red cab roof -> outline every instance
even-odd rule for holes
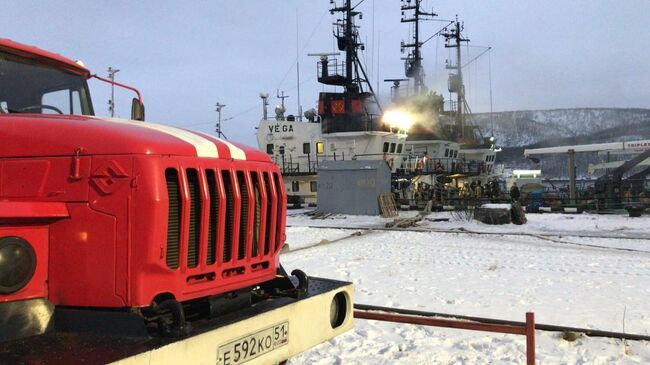
[[[87,78],[90,76],[90,71],[73,60],[66,58],[58,54],[46,51],[33,46],[23,44],[4,38],[0,38],[0,50],[23,57],[33,59],[60,68],[62,68],[70,72],[81,75]]]

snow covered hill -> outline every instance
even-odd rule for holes
[[[563,139],[569,137],[583,137],[583,143],[592,143],[599,142],[613,138],[635,139],[650,138],[650,109],[581,108],[569,109],[514,111],[474,114],[474,121],[479,126],[485,135],[494,135],[500,145],[506,147],[527,146],[536,144],[542,141]]]
[[[564,145],[586,144],[630,140],[650,139],[650,109],[583,108],[568,109],[515,111],[473,114],[474,124],[479,126],[485,136],[496,136],[498,146],[503,149],[497,156],[497,162],[505,165],[507,170],[519,168],[543,169],[545,175],[553,178],[568,177],[566,157],[549,155],[543,157],[543,167],[523,157],[523,149]],[[604,162],[604,157],[594,153],[580,153],[576,159],[578,176],[588,177],[587,168],[590,163]]]

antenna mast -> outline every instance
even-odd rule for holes
[[[216,110],[218,114],[218,120],[216,125],[216,129],[217,137],[220,138],[223,136],[221,128],[221,113],[222,109],[227,105],[219,103],[218,101],[216,104]]]
[[[421,20],[428,20],[438,15],[432,12],[428,13],[421,10],[421,0],[402,0],[402,7],[401,5],[402,14],[401,23],[414,23],[413,43],[409,43],[401,42],[401,52],[408,48],[412,48],[405,60],[405,75],[410,78],[414,78],[414,91],[416,95],[427,92],[424,80],[425,76],[424,70],[422,66],[422,60],[421,47],[423,43],[420,39],[419,25]],[[406,17],[405,11],[414,11],[410,17]]]
[[[298,113],[297,120],[302,121],[302,108],[300,94],[300,64],[299,59],[300,61],[299,46],[299,25],[298,8],[296,8],[296,64],[297,86],[297,93]]]
[[[114,91],[114,85],[115,84],[111,83],[111,97],[109,101],[108,100],[109,108],[109,109],[111,117],[114,117],[115,113]],[[114,69],[111,67],[108,68],[108,74],[109,78],[113,83],[115,79],[115,74],[119,72],[121,70],[117,69]]]
[[[462,75],[461,46],[462,42],[469,42],[469,39],[463,37],[461,34],[465,26],[459,22],[457,17],[451,29],[447,29],[441,34],[445,39],[445,48],[456,48],[456,63],[455,65],[448,59],[446,69],[455,70],[455,74],[450,74],[448,88],[450,93],[457,93],[456,120],[456,125],[460,130],[461,136],[464,140],[466,136],[466,131],[464,118],[465,100],[465,92]]]
[[[320,82],[327,84],[343,86],[347,93],[355,94],[360,92],[364,92],[363,85],[365,84],[370,92],[373,96],[380,111],[381,107],[364,68],[357,54],[357,49],[365,50],[364,44],[359,42],[358,27],[354,23],[354,17],[362,18],[362,13],[355,10],[362,1],[353,7],[350,0],[345,0],[341,6],[337,6],[335,0],[330,0],[334,7],[329,10],[331,14],[338,13],[342,13],[342,19],[338,19],[335,24],[335,30],[334,35],[337,40],[338,49],[346,53],[345,72],[342,82],[335,80],[327,80],[326,74],[321,74],[319,78]],[[351,106],[351,98],[346,98],[345,110],[350,110]]]
[[[290,95],[285,95],[284,91],[279,92],[281,91],[278,88],[276,91],[276,97],[279,99],[281,99],[281,107],[285,110],[286,110],[285,105],[285,99],[290,97],[288,96]]]

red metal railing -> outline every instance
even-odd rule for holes
[[[527,311],[525,325],[519,325],[491,324],[475,322],[444,319],[390,313],[372,312],[361,310],[354,310],[354,317],[360,319],[374,320],[401,323],[460,329],[509,334],[526,335],[526,343],[527,365],[535,365],[535,326],[534,313]]]

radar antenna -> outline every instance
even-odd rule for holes
[[[406,89],[402,89],[401,87],[401,83],[410,81],[410,79],[406,78],[401,78],[399,79],[384,79],[384,82],[392,82],[391,91],[391,100],[394,102],[400,101],[399,100],[404,97],[408,97],[408,88]],[[406,93],[403,92],[403,90],[406,90]]]

